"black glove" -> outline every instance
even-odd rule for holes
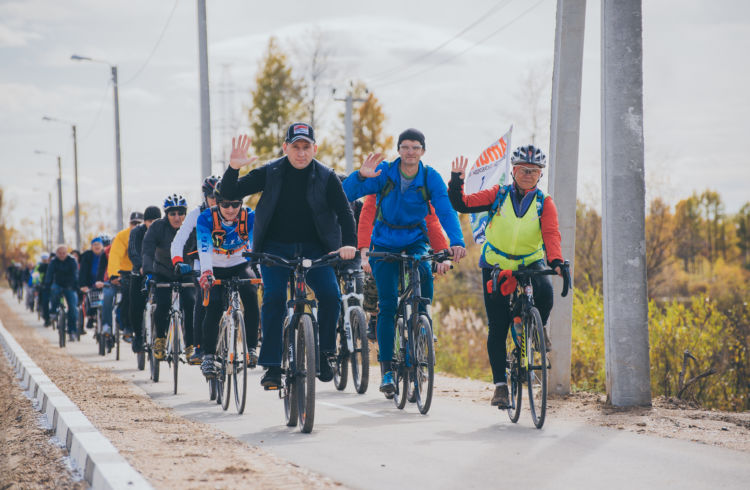
[[[555,267],[560,267],[564,264],[563,260],[559,259],[555,259],[550,262],[548,262],[548,265],[553,269],[557,268]]]

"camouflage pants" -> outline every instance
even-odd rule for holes
[[[373,275],[365,273],[365,277],[363,294],[364,296],[364,300],[363,309],[368,313],[373,314],[377,314],[378,310],[378,296],[376,284]]]

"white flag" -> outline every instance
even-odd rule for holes
[[[508,149],[513,128],[511,126],[507,133],[497,140],[484,150],[467,172],[464,189],[466,196],[492,187],[499,184],[501,187],[509,182],[511,171],[510,159]],[[485,242],[485,229],[488,223],[488,212],[470,214],[470,219],[474,240],[478,245]]]

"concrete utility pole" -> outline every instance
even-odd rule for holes
[[[118,75],[117,66],[113,65],[111,68],[114,89],[115,133],[116,155],[116,183],[117,205],[117,231],[122,230],[124,226],[123,221],[123,208],[122,185],[121,160],[120,129],[119,104]]]
[[[49,249],[51,250],[53,246],[53,242],[52,238],[53,234],[52,229],[52,200],[51,191],[48,194],[49,204],[48,202],[47,225],[47,236]]]
[[[558,0],[556,26],[551,115],[549,182],[549,191],[554,199],[558,212],[559,225],[562,237],[562,253],[564,258],[570,261],[570,274],[572,279],[574,272],[577,185],[582,73],[586,0]],[[550,337],[552,343],[550,381],[549,386],[552,393],[561,394],[570,394],[571,370],[572,317],[573,294],[563,298],[557,295],[549,321]],[[555,278],[555,291],[561,291],[562,278]]]
[[[363,102],[367,100],[362,98],[354,98],[350,89],[345,98],[335,99],[336,101],[345,101],[345,151],[346,173],[350,175],[353,171],[353,102]]]
[[[206,2],[205,0],[197,0],[198,24],[199,52],[200,103],[201,125],[201,169],[202,179],[210,176],[212,172],[211,157],[211,137],[210,114],[209,85],[208,72]]]
[[[642,39],[642,6],[640,0],[603,0],[601,34],[602,181],[603,211],[602,221],[606,375],[607,397],[614,406],[651,405],[647,288],[645,258],[645,196],[643,118]]]
[[[57,155],[58,169],[58,177],[57,181],[58,191],[58,244],[61,244],[65,242],[64,238],[63,223],[63,212],[62,189],[62,178],[61,161],[61,157]]]

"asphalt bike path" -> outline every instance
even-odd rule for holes
[[[259,384],[262,368],[249,371],[247,406],[243,415],[236,414],[233,399],[227,411],[208,399],[208,386],[197,366],[180,365],[178,395],[172,395],[172,373],[166,363],[161,364],[160,383],[149,381],[148,369],[138,372],[135,357],[128,343],[121,343],[121,361],[115,361],[114,352],[100,357],[90,331],[80,342],[67,343],[65,349],[73,356],[85,362],[110,369],[118,376],[133,383],[160,404],[172,408],[179,415],[211,425],[249,444],[258,446],[291,462],[323,474],[351,488],[384,488],[398,486],[445,488],[484,488],[511,485],[528,485],[538,488],[586,488],[679,487],[684,489],[725,488],[746,489],[750,476],[750,456],[744,452],[683,441],[642,435],[548,417],[542,430],[534,429],[528,410],[523,410],[518,424],[511,424],[505,411],[468,401],[435,396],[428,416],[419,415],[415,404],[408,404],[402,412],[378,392],[379,367],[371,366],[370,387],[365,395],[356,395],[350,381],[345,392],[338,392],[331,383],[317,382],[315,425],[310,435],[284,425],[283,404],[276,392],[263,391]],[[8,301],[25,322],[53,344],[57,344],[56,332],[44,327],[16,301]]]

